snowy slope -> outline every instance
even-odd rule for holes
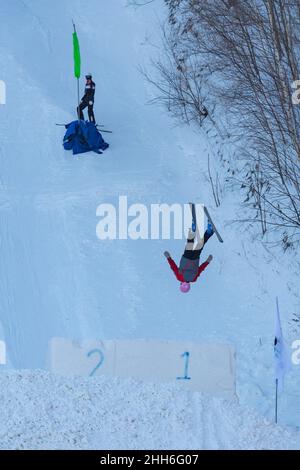
[[[226,194],[221,208],[214,214],[225,240],[223,247],[213,238],[203,256],[214,253],[214,261],[188,296],[182,295],[162,255],[166,248],[178,260],[183,246],[182,241],[99,241],[96,237],[96,207],[103,202],[118,203],[118,195],[127,195],[130,203],[186,202],[192,200],[213,206],[208,184],[205,179],[207,144],[193,129],[174,127],[174,123],[164,111],[146,104],[152,92],[139,73],[138,66],[157,53],[159,41],[159,20],[163,14],[161,0],[136,10],[126,7],[126,0],[66,0],[62,1],[12,0],[0,3],[0,16],[5,19],[0,31],[0,78],[7,83],[7,104],[0,107],[0,227],[2,261],[0,267],[0,329],[6,342],[10,367],[31,369],[44,367],[48,340],[54,336],[77,338],[160,338],[165,339],[229,341],[236,345],[238,362],[238,393],[242,403],[250,403],[271,420],[273,416],[273,373],[272,352],[275,294],[280,295],[284,330],[289,329],[289,340],[296,339],[300,331],[289,328],[288,320],[299,311],[299,300],[293,294],[297,287],[296,267],[288,257],[275,259],[245,233],[240,233],[230,222],[234,217],[234,194]],[[76,157],[63,151],[61,144],[63,131],[53,123],[70,121],[75,116],[76,86],[73,76],[72,51],[72,17],[76,23],[80,41],[84,73],[91,70],[97,84],[95,112],[97,119],[115,132],[106,136],[111,146],[102,157],[92,154]],[[281,400],[281,421],[293,424],[300,424],[299,369],[294,367],[288,383],[288,392]]]
[[[71,378],[64,378],[43,372],[25,371],[21,373],[11,372],[0,376],[1,399],[3,410],[0,423],[1,449],[141,449],[298,449],[300,441],[300,431],[274,426],[254,413],[234,403],[223,400],[204,397],[197,393],[179,392],[173,385],[144,384],[139,382],[119,380]],[[11,390],[10,396],[2,391],[7,389]]]

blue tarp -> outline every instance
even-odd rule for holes
[[[106,149],[110,146],[103,139],[101,134],[98,130],[95,124],[87,121],[79,120],[74,121],[65,126],[67,130],[64,137],[63,141],[63,145],[66,150],[72,150],[74,154],[78,154],[93,151],[97,153],[102,153],[101,151]]]

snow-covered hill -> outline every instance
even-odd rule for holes
[[[0,449],[145,449],[295,449],[299,448],[300,432],[270,424],[264,419],[235,403],[220,399],[203,397],[200,393],[181,392],[174,386],[141,383],[131,380],[108,380],[104,378],[87,379],[81,378],[65,378],[38,371],[23,371],[22,373],[12,372],[0,375],[0,383],[2,408],[0,426]],[[4,390],[10,390],[10,394],[5,393]]]
[[[206,177],[208,144],[193,128],[177,127],[164,110],[146,104],[153,91],[138,72],[138,65],[145,64],[159,51],[159,22],[164,16],[163,1],[157,0],[142,8],[134,9],[126,7],[126,0],[51,0],[11,0],[0,4],[1,27],[0,32],[0,79],[7,83],[7,104],[0,107],[0,331],[7,344],[9,367],[31,369],[44,368],[49,338],[56,336],[75,338],[155,338],[197,341],[201,339],[234,343],[237,350],[237,385],[240,403],[254,405],[263,416],[273,419],[274,385],[272,350],[275,294],[280,296],[284,330],[289,331],[288,340],[296,339],[300,329],[292,329],[288,322],[299,310],[295,267],[288,256],[276,258],[231,223],[235,212],[235,196],[229,192],[225,194],[221,208],[215,211]],[[162,254],[167,248],[177,260],[182,253],[183,240],[121,240],[100,242],[96,236],[96,207],[103,202],[118,204],[119,195],[127,195],[129,203],[169,203],[204,202],[210,207],[225,240],[224,246],[212,238],[203,256],[213,253],[214,260],[189,295],[183,296]],[[76,22],[81,46],[83,73],[92,71],[97,86],[95,112],[97,120],[115,132],[106,136],[111,146],[104,155],[88,154],[76,157],[64,151],[61,144],[63,129],[55,126],[55,122],[67,122],[75,117],[76,85],[73,76],[72,47],[72,18]],[[287,392],[281,400],[280,422],[300,425],[299,369],[295,366],[287,383]],[[48,387],[67,387],[62,380],[56,383],[50,376],[29,374],[22,383],[26,394],[26,383],[37,380],[41,394],[43,379]],[[173,407],[170,417],[174,446],[182,447],[175,434],[180,434],[185,421],[178,417]],[[12,374],[2,389],[3,400],[9,400],[10,386],[19,375]],[[156,388],[157,410],[162,409],[158,399],[164,400],[164,388]],[[210,413],[221,414],[221,405],[211,400]],[[228,445],[226,440],[211,444],[200,439],[203,447]],[[232,429],[231,416],[231,412],[223,418]],[[22,437],[14,437],[21,448]],[[27,433],[26,445],[33,445]],[[134,404],[134,396],[127,399]],[[81,445],[86,446],[83,435]],[[155,415],[148,418],[155,422]]]

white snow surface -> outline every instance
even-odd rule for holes
[[[6,372],[0,376],[0,394],[2,408],[0,426],[0,449],[124,449],[192,449],[196,450],[213,449],[298,449],[300,440],[300,431],[274,425],[236,402],[203,396],[199,393],[183,392],[173,385],[145,384],[137,381],[116,379],[108,380],[102,377],[88,379],[80,377],[67,378],[58,376],[42,371]]]
[[[2,412],[0,418],[1,446],[15,448],[78,447],[172,447],[185,448],[300,447],[299,433],[269,425],[274,416],[274,381],[273,352],[275,296],[279,296],[283,328],[288,344],[300,337],[300,329],[295,319],[299,312],[299,259],[296,253],[282,255],[280,250],[264,248],[250,233],[231,223],[236,217],[237,195],[229,189],[223,193],[221,208],[215,209],[207,177],[207,152],[213,153],[213,146],[195,128],[176,125],[164,109],[146,104],[154,92],[138,71],[139,65],[149,65],[150,59],[160,52],[160,22],[164,17],[163,1],[158,0],[138,9],[128,8],[126,0],[11,0],[0,4],[0,79],[6,82],[7,104],[0,107],[0,333],[7,346],[8,364],[0,370]],[[164,339],[190,341],[232,342],[237,352],[237,391],[241,406],[185,393],[181,394],[171,387],[100,379],[66,379],[33,370],[45,368],[48,340],[55,336],[79,339]],[[96,207],[103,202],[117,205],[119,195],[127,195],[129,204],[204,202],[209,208],[225,241],[223,245],[211,238],[202,255],[214,254],[214,260],[188,295],[182,295],[162,253],[168,249],[177,261],[182,253],[183,240],[122,240],[100,242],[96,236]],[[55,127],[55,122],[69,122],[75,118],[76,85],[73,75],[72,39],[72,19],[76,21],[81,49],[83,74],[91,70],[97,85],[95,112],[98,121],[115,132],[104,136],[111,146],[102,156],[87,154],[75,157],[62,149],[63,128]],[[299,366],[294,366],[287,379],[284,394],[280,396],[279,423],[296,426],[300,425]],[[8,372],[9,369],[29,369],[33,372]],[[258,416],[246,411],[245,406],[255,408]],[[219,421],[227,431],[221,431]],[[218,160],[212,164],[218,169]]]

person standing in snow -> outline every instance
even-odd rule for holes
[[[195,282],[208,265],[214,259],[210,254],[206,261],[199,266],[200,256],[204,246],[209,239],[214,233],[212,225],[208,223],[206,231],[203,238],[199,240],[194,248],[194,244],[196,233],[190,229],[189,232],[185,250],[180,262],[179,268],[171,257],[169,252],[165,251],[164,254],[168,262],[178,281],[180,281],[180,288],[181,292],[186,293],[190,290],[190,283]]]
[[[83,111],[87,106],[88,108],[88,113],[89,121],[95,123],[95,118],[93,109],[94,103],[94,99],[96,84],[93,82],[91,73],[85,76],[86,80],[85,93],[82,99],[81,100],[79,107],[77,107],[77,113],[79,117],[79,119],[84,120],[84,116]]]

